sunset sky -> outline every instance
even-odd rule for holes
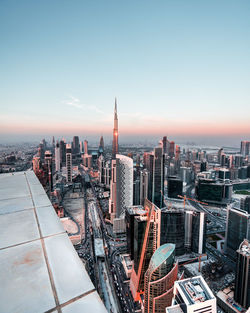
[[[0,60],[0,140],[17,135],[27,139],[29,135],[40,137],[53,134],[57,136],[75,135],[111,135],[114,103],[117,96],[120,138],[134,134],[139,137],[143,135],[168,135],[173,138],[178,137],[215,137],[250,139],[250,0],[226,0],[193,1],[189,0],[134,1],[79,1],[50,0],[46,1],[13,1],[1,0],[0,5],[0,35],[1,41]]]

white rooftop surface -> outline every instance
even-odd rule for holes
[[[52,206],[40,182],[32,171],[5,174],[0,174],[0,312],[9,313],[26,313],[53,312],[74,313],[91,311],[99,313],[107,312],[86,271]]]

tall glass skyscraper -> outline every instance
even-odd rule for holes
[[[133,160],[127,156],[116,154],[116,158],[112,160],[111,186],[111,191],[109,203],[109,212],[111,216],[111,222],[116,217],[120,217],[121,213],[125,212],[125,209],[133,205]]]
[[[154,154],[153,152],[154,157],[153,162],[153,172],[152,193],[152,202],[160,208],[162,208],[164,204],[163,198],[164,192],[164,181],[165,177],[164,173],[165,169],[164,162],[164,156],[162,147],[158,147],[154,149]]]
[[[168,243],[172,243],[175,244],[175,254],[178,255],[183,255],[185,252],[184,241],[185,243],[185,219],[184,212],[183,210],[173,209],[165,209],[161,210],[161,240],[160,238],[161,245]]]
[[[242,210],[229,207],[227,213],[226,237],[226,254],[231,258],[236,261],[236,252],[244,239],[250,239],[250,216],[247,212]]]

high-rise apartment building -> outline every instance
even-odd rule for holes
[[[235,285],[234,300],[247,310],[250,306],[250,243],[246,238],[240,245],[238,250],[237,251],[236,272]]]
[[[114,121],[113,136],[112,153],[112,158],[115,158],[118,153],[119,149],[118,144],[118,124],[117,107],[117,102],[115,98],[115,102],[114,117]]]
[[[164,194],[164,187],[165,171],[165,167],[164,160],[165,160],[162,148],[158,147],[154,149],[153,156],[153,171],[152,192],[152,201],[157,207],[162,208],[164,204],[164,198],[163,200]]]
[[[145,274],[145,283],[144,291],[145,289],[144,304],[144,313],[166,313],[166,307],[171,305],[173,294],[173,289],[174,283],[177,279],[178,271],[178,265],[176,262],[174,265],[175,259],[175,244],[164,244],[159,247],[154,253],[151,259],[147,270]]]
[[[236,260],[236,256],[237,256],[236,252],[238,249],[243,240],[246,239],[250,240],[250,214],[249,214],[245,211],[239,209],[233,208],[229,206],[227,210],[226,236],[226,240],[225,245],[226,253],[228,256],[234,260]]]
[[[102,184],[104,184],[104,172],[105,164],[105,160],[102,154],[101,154],[98,159],[98,170],[99,182]]]
[[[126,208],[133,205],[133,160],[127,156],[116,154],[116,158],[112,160],[111,171],[111,183],[110,190],[109,211],[112,222],[115,217],[119,218],[118,217],[124,212]]]
[[[168,313],[180,312],[187,313],[204,313],[202,312],[211,313],[217,313],[216,298],[212,292],[205,281],[202,276],[197,276],[195,277],[189,278],[177,281],[174,284],[174,295],[172,303],[172,306],[167,308],[166,311]]]
[[[72,155],[71,144],[67,144],[66,147],[66,168],[67,182],[72,182]]]
[[[55,147],[55,168],[56,172],[60,172],[60,163],[61,165],[60,158],[60,146],[58,140]]]
[[[40,170],[41,164],[40,157],[38,156],[34,156],[32,162],[32,168],[36,175],[38,175],[38,174]]]
[[[110,187],[111,176],[111,172],[110,163],[108,160],[105,164],[104,171],[104,184],[106,187]]]
[[[245,156],[244,157],[249,155],[250,153],[250,141],[241,141],[241,146],[240,151],[241,155]]]
[[[52,155],[51,151],[47,150],[46,152],[45,150],[45,154],[44,159],[47,172],[49,184],[50,190],[51,192],[53,189],[53,174],[52,159]]]

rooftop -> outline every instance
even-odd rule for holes
[[[174,258],[175,248],[175,244],[173,244],[167,243],[169,244],[164,244],[162,245],[156,250],[151,258],[149,266],[149,268],[154,269],[158,268],[162,263],[166,261],[169,257],[173,255]]]
[[[210,289],[204,280],[201,276],[197,276],[190,278],[186,279],[175,282],[179,291],[180,291],[184,300],[186,304],[191,305],[202,302],[204,302],[213,298],[214,298],[214,296],[211,291]]]
[[[174,305],[166,308],[166,313],[183,313],[183,311],[180,305],[178,304],[179,305]]]
[[[72,312],[76,313],[91,310],[98,313],[107,312],[88,275],[83,265],[60,222],[40,182],[32,171],[0,174],[0,265],[0,275],[1,279],[0,286],[0,311],[7,313],[17,312],[21,313],[58,312],[68,313]]]
[[[246,238],[241,244],[239,249],[240,250],[236,251],[243,255],[249,257],[250,255],[250,243]]]
[[[147,212],[142,205],[134,205],[136,206],[131,206],[127,208],[127,209],[130,215],[131,214],[146,215]]]

